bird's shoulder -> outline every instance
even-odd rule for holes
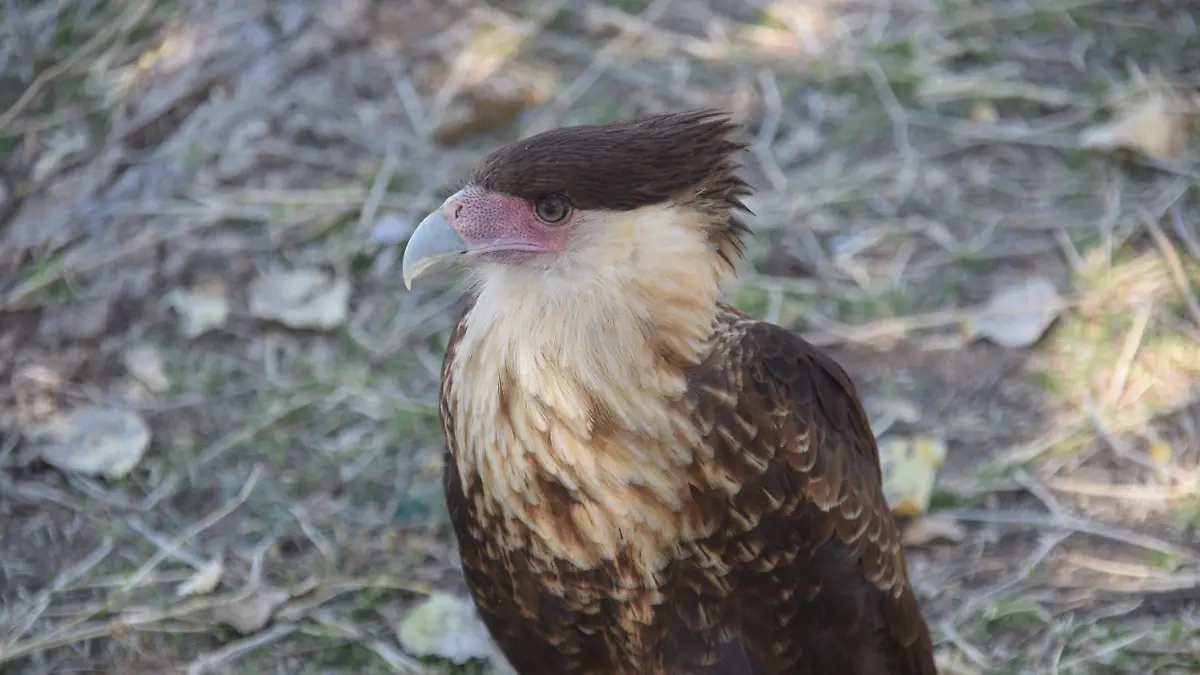
[[[812,640],[797,640],[797,631],[806,618],[794,614],[792,625],[769,625],[775,614],[758,612],[742,617],[748,635],[772,636],[768,651],[793,649],[797,654],[818,644],[823,631],[830,640],[839,640],[838,630],[856,631],[873,624],[882,634],[884,659],[905,662],[903,673],[934,674],[929,634],[908,579],[899,534],[883,493],[877,446],[858,392],[846,371],[829,356],[791,331],[723,306],[714,355],[691,373],[691,414],[715,466],[709,473],[732,477],[737,489],[726,498],[730,516],[711,548],[724,551],[731,568],[739,569],[737,601],[796,611],[802,603],[834,612],[824,624],[806,627]],[[749,588],[771,597],[755,598]],[[845,622],[832,621],[841,611]]]
[[[734,454],[723,459],[732,462],[739,458],[757,460],[750,473],[781,461],[810,480],[824,476],[841,485],[847,476],[827,472],[850,468],[856,473],[853,482],[882,497],[882,479],[877,445],[854,381],[836,360],[795,333],[769,322],[754,319],[733,308],[722,305],[713,347],[708,358],[689,373],[690,412],[700,427],[719,431],[708,439]],[[818,505],[840,496],[813,494]],[[822,460],[841,459],[832,463]]]
[[[809,412],[810,424],[822,425],[829,432],[838,432],[864,441],[860,450],[871,464],[878,464],[878,456],[868,419],[853,381],[843,367],[826,353],[792,331],[766,321],[755,319],[731,306],[721,305],[716,344],[711,357],[693,375],[705,386],[721,386],[747,394],[759,394],[744,400],[765,403],[794,412]]]

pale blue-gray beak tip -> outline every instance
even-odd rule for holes
[[[406,289],[411,289],[412,281],[427,274],[440,264],[451,260],[467,252],[467,245],[448,222],[439,207],[424,218],[412,234],[405,248],[402,260],[402,275]]]

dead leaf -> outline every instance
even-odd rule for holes
[[[176,289],[166,299],[179,315],[181,324],[181,331],[186,338],[194,339],[225,324],[231,312],[231,307],[223,287],[211,286],[189,290]]]
[[[524,97],[507,97],[499,95],[476,95],[453,103],[446,110],[433,134],[437,141],[445,145],[454,145],[469,136],[494,130],[509,123],[523,110],[530,105]]]
[[[918,99],[928,105],[953,101],[1017,99],[1057,108],[1071,105],[1076,95],[1068,90],[1031,83],[1023,80],[1020,66],[1010,63],[1004,63],[999,65],[977,68],[964,72],[939,71],[922,77],[916,92]]]
[[[433,135],[440,144],[453,145],[472,135],[491,132],[511,123],[521,112],[544,101],[551,89],[549,74],[528,70],[506,70],[502,72],[488,72],[495,64],[495,54],[488,53],[479,59],[476,83],[470,85],[446,107],[445,111],[437,120]],[[477,49],[483,53],[489,51],[483,40]],[[508,47],[501,45],[502,50]]]
[[[964,323],[963,328],[970,340],[981,336],[986,337],[1001,346],[1009,348],[1025,348],[1037,342],[1066,306],[1052,282],[1041,276],[1032,276],[1014,284],[1002,287],[993,293],[986,307],[970,315]]]
[[[126,350],[123,356],[123,363],[129,374],[155,393],[164,393],[170,389],[170,381],[166,373],[161,356],[154,347],[147,345],[139,345]]]
[[[1159,480],[1168,483],[1172,482],[1174,474],[1183,472],[1176,472],[1171,470],[1172,461],[1175,455],[1175,451],[1171,443],[1163,441],[1155,441],[1150,444],[1146,452],[1147,456],[1153,464],[1153,470]]]
[[[460,665],[472,660],[488,659],[494,654],[494,649],[489,633],[477,614],[473,603],[470,599],[439,592],[430,596],[413,608],[397,628],[397,636],[402,647],[415,657],[434,657],[444,659]]]
[[[286,590],[263,586],[241,600],[218,607],[213,610],[213,618],[218,621],[230,625],[241,634],[245,635],[258,631],[269,622],[278,608],[291,597]]]
[[[1169,442],[1159,441],[1150,444],[1147,453],[1148,457],[1155,463],[1162,465],[1170,464],[1175,454],[1173,446]]]
[[[114,480],[124,477],[138,464],[148,447],[151,437],[149,428],[141,417],[132,411],[97,407],[84,407],[52,418],[49,422],[28,434],[37,448],[37,452],[44,461],[65,471],[104,476]]]
[[[454,145],[469,136],[490,131],[510,122],[522,110],[526,107],[523,101],[484,97],[479,97],[468,100],[455,101],[446,110],[433,134],[437,141],[445,145]]]
[[[194,595],[204,595],[212,592],[219,585],[224,571],[223,556],[218,556],[204,565],[189,578],[178,586],[176,590],[176,597],[181,598]]]
[[[879,442],[879,454],[883,472],[883,486],[885,495],[895,515],[908,516],[924,513],[929,507],[936,479],[937,470],[945,460],[947,450],[944,440],[930,437],[920,437],[902,438],[898,437]]]
[[[38,363],[24,364],[16,368],[9,385],[13,400],[12,404],[0,409],[0,424],[8,418],[23,429],[36,429],[60,412],[61,394],[67,381],[67,375],[57,369],[63,364],[59,361],[54,367]]]
[[[956,521],[942,517],[932,516],[923,516],[915,519],[906,526],[902,534],[902,543],[906,546],[922,546],[941,540],[957,543],[962,541],[966,536],[967,532],[964,526]]]
[[[252,315],[262,319],[277,321],[292,328],[326,330],[335,328],[345,322],[348,316],[351,287],[348,280],[334,277],[317,269],[306,268],[290,271],[270,273],[255,280],[250,289],[249,310]]]
[[[1083,130],[1080,136],[1080,144],[1086,148],[1111,151],[1120,148],[1136,151],[1153,159],[1176,159],[1182,156],[1186,150],[1188,142],[1188,117],[1184,104],[1160,90],[1151,92],[1136,103],[1121,110],[1112,121]]]

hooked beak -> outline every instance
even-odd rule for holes
[[[439,207],[424,218],[412,234],[406,246],[402,259],[402,275],[406,289],[411,290],[412,281],[427,274],[440,264],[453,259],[467,252],[468,246],[443,215],[443,209]]]

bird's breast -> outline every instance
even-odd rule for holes
[[[701,522],[681,492],[687,486],[668,479],[666,468],[614,458],[603,447],[579,447],[575,440],[562,440],[555,446],[543,438],[526,441],[507,447],[498,444],[486,452],[507,457],[507,462],[487,460],[471,464],[468,454],[455,460],[476,517],[495,524],[490,530],[510,548],[528,550],[533,557],[562,563],[574,570],[611,569],[617,587],[644,588],[653,586],[652,578],[677,555],[680,542],[711,529]],[[626,447],[627,453],[646,454]],[[627,470],[640,465],[640,472]]]
[[[703,509],[692,496],[711,479],[712,457],[686,398],[686,373],[657,355],[634,320],[571,326],[574,311],[549,324],[532,314],[524,325],[486,312],[496,304],[481,300],[460,326],[461,338],[447,364],[442,397],[447,439],[473,517],[489,522],[486,529],[499,547],[529,551],[535,557],[581,571],[611,567],[616,585],[646,588],[664,566],[679,556],[680,545],[710,535],[715,528],[717,509]]]

